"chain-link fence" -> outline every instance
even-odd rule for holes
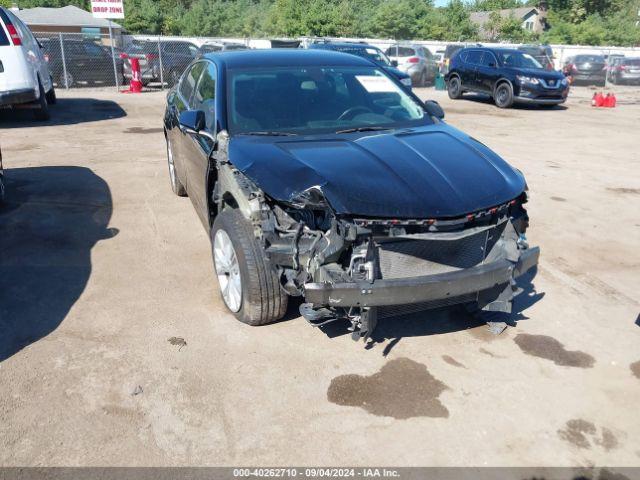
[[[463,46],[478,45],[474,43],[455,43],[431,41],[407,41],[347,38],[335,39],[321,39],[308,37],[276,40],[244,38],[171,37],[136,35],[118,35],[112,38],[107,34],[65,33],[39,33],[35,31],[35,35],[41,43],[57,88],[77,88],[91,86],[109,86],[126,89],[132,76],[131,59],[137,59],[140,66],[142,84],[148,88],[167,88],[175,84],[186,67],[197,57],[207,53],[234,49],[284,47],[303,48],[316,41],[350,41],[370,44],[380,49],[389,57],[401,63],[410,58],[414,63],[416,54],[428,56],[426,64],[441,67],[443,60],[455,49],[455,45]],[[623,57],[640,57],[640,48],[625,48],[553,45],[555,46],[535,47],[540,50],[539,61],[557,70],[564,70],[578,55],[596,55],[604,58],[607,81],[615,79],[616,66]],[[486,46],[517,47],[526,48],[520,45],[483,43]]]

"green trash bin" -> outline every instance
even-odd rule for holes
[[[436,77],[435,78],[435,89],[438,90],[446,90],[446,85],[444,80],[444,76],[440,73],[437,73]]]

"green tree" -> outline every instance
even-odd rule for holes
[[[153,0],[125,0],[124,9],[125,7],[125,18],[122,25],[129,31],[137,33],[142,33],[157,34],[161,33],[163,22],[163,17],[160,11],[159,4]]]

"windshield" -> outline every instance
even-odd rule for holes
[[[536,69],[543,69],[543,67],[535,58],[528,54],[519,52],[504,52],[496,51],[497,54],[503,65],[507,67],[525,68]]]
[[[230,70],[228,81],[228,126],[230,134],[265,132],[304,134],[325,133],[358,128],[370,129],[404,127],[428,124],[432,122],[424,112],[421,106],[380,70],[374,67],[314,67],[285,67]]]
[[[335,50],[341,52],[355,55],[366,58],[375,62],[386,66],[390,66],[391,62],[389,58],[380,50],[374,47],[370,46],[356,47],[342,46],[340,47],[336,47]]]

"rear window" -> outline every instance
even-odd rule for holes
[[[593,63],[604,63],[605,61],[604,57],[603,56],[595,55],[579,55],[574,58],[575,63],[584,63],[588,62]]]
[[[127,47],[126,52],[130,54],[142,54],[158,52],[158,44],[154,42],[134,42]]]
[[[4,30],[4,24],[8,23],[8,18],[5,12],[0,7],[0,46],[5,46],[10,45],[9,40]]]
[[[416,52],[414,48],[408,47],[403,47],[397,46],[399,47],[391,47],[385,52],[389,56],[402,57],[406,57],[415,56]]]
[[[8,37],[6,35],[4,31],[4,29],[1,24],[0,27],[0,46],[5,46],[9,45]]]

